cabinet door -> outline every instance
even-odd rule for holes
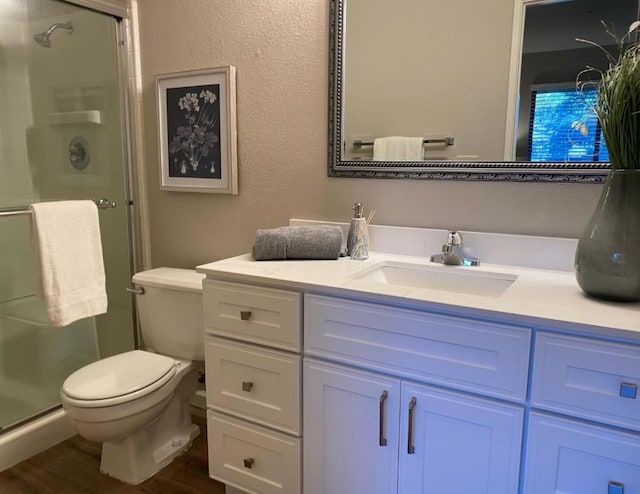
[[[305,494],[394,494],[397,489],[397,469],[400,384],[398,380],[385,378],[375,374],[305,359],[303,370],[304,392],[303,490]]]
[[[554,493],[573,494],[630,494],[640,492],[640,434],[626,433],[603,427],[534,412],[530,414],[524,494]]]
[[[402,383],[401,412],[399,494],[435,493],[462,494],[512,494],[518,491],[520,449],[523,419],[523,408],[425,386]]]

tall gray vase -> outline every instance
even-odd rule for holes
[[[578,284],[587,294],[597,298],[614,301],[633,302],[640,300],[640,170],[615,170],[610,172],[605,182],[598,204],[578,242],[575,259],[575,273]]]

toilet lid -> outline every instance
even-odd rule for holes
[[[149,393],[160,387],[174,376],[176,371],[174,359],[161,355],[139,350],[134,350],[94,362],[78,370],[69,376],[62,385],[62,392],[69,397],[79,400],[101,400],[123,396],[140,391],[146,388]],[[147,394],[143,392],[137,394],[138,396]]]

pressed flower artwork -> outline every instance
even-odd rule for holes
[[[235,66],[226,66],[218,68],[162,75],[156,77],[157,88],[161,178],[160,183],[161,189],[169,191],[218,193],[237,194],[237,143],[235,103]]]
[[[170,160],[169,165],[169,177],[193,177],[219,179],[221,175],[220,160],[220,103],[219,98],[220,88],[218,84],[203,86],[195,86],[187,88],[175,88],[167,89],[167,126]]]

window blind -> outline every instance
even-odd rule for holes
[[[608,153],[602,137],[601,128],[593,109],[597,100],[597,88],[576,89],[563,87],[533,90],[529,126],[528,153],[529,161],[545,162],[543,161],[560,162],[570,161],[583,162],[608,161]]]

